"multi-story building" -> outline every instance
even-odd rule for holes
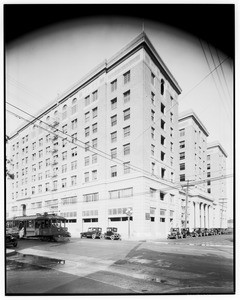
[[[179,190],[174,186],[179,177],[178,142],[178,99],[181,89],[144,32],[142,33],[112,58],[102,63],[45,109],[30,123],[23,126],[12,135],[9,143],[13,165],[14,180],[11,185],[11,200],[7,202],[9,216],[50,212],[62,215],[68,219],[68,226],[73,237],[90,226],[100,226],[105,230],[107,226],[115,226],[124,237],[128,234],[127,210],[131,211],[130,231],[132,237],[153,236],[165,236],[170,227],[179,227],[181,222],[179,200]]]
[[[225,177],[226,175],[226,163],[227,153],[219,142],[215,141],[216,142],[208,143],[207,148],[207,176],[210,180],[207,181],[207,192],[211,194],[214,198],[216,209],[215,207],[214,217],[215,227],[227,227],[227,204],[226,181]]]
[[[180,184],[182,184],[184,191],[180,193],[182,195],[181,199],[182,205],[182,225],[192,228],[199,227],[206,228],[213,227],[213,219],[215,206],[213,202],[212,194],[207,193],[207,138],[209,134],[207,130],[196,114],[191,110],[183,112],[179,116],[179,169],[180,171],[179,176]],[[188,194],[187,207],[186,206],[186,193],[188,190]]]

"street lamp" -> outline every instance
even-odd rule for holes
[[[127,208],[126,212],[125,213],[128,217],[128,238],[130,238],[130,218],[132,215],[132,209],[131,208]]]

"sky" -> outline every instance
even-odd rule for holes
[[[71,86],[102,61],[112,56],[137,36],[144,29],[153,45],[182,89],[182,93],[179,97],[179,112],[190,109],[194,110],[209,132],[208,142],[219,141],[228,154],[226,174],[233,174],[233,64],[232,57],[229,57],[228,49],[224,49],[213,39],[206,38],[197,32],[191,31],[191,24],[188,25],[189,31],[185,26],[181,26],[176,23],[167,23],[165,18],[144,18],[137,16],[108,14],[103,16],[99,14],[95,10],[93,16],[91,13],[66,19],[60,18],[51,23],[36,27],[31,31],[26,31],[21,35],[9,38],[5,45],[5,61],[6,109],[28,118],[26,115],[10,106],[8,102],[31,114],[35,115],[60,95],[65,90]],[[6,134],[9,135],[24,122],[6,112]],[[227,179],[228,215],[230,219],[233,215],[233,177]],[[210,73],[220,62],[224,62],[216,70]],[[159,14],[161,14],[161,6],[159,6]]]

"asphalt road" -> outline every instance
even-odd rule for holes
[[[68,243],[48,243],[35,240],[20,240],[17,248],[18,254],[7,257],[6,268],[6,295],[39,294],[49,295],[56,294],[112,294],[194,294],[230,294],[234,293],[233,242],[232,236],[224,235],[222,236],[206,237],[178,240],[152,241],[152,242],[79,239],[73,239]]]

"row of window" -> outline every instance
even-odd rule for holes
[[[123,74],[123,84],[125,84],[129,83],[131,78],[130,74],[130,70],[128,71],[127,72]],[[118,80],[116,79],[114,80],[110,83],[110,87],[112,93],[113,92],[117,90]]]

